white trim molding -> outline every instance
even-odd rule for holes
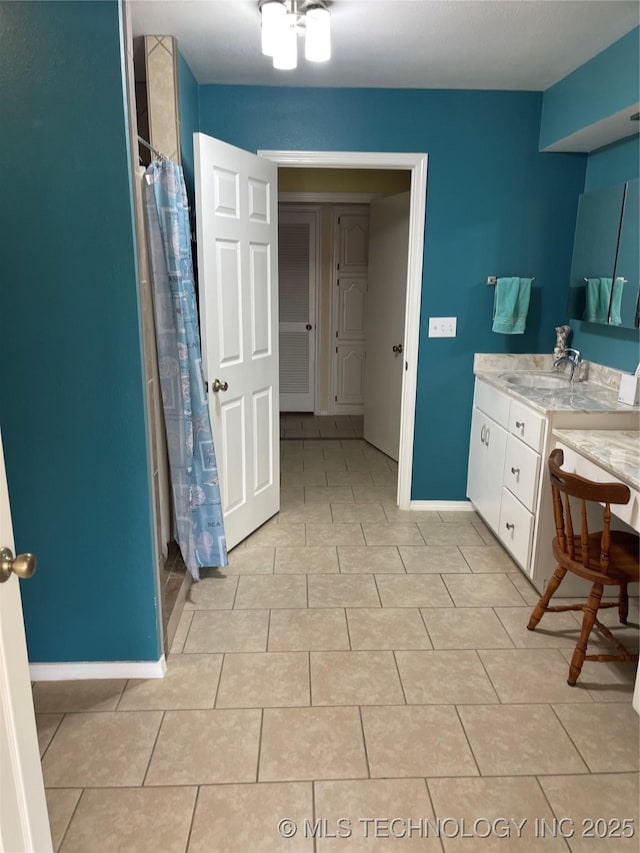
[[[448,501],[426,500],[419,500],[417,501],[411,501],[409,508],[412,511],[434,511],[465,512],[470,512],[476,510],[470,501]]]
[[[166,656],[162,655],[157,661],[122,661],[100,662],[35,663],[29,665],[30,677],[32,681],[50,681],[100,679],[126,679],[139,678],[148,679],[165,677],[167,671]]]
[[[409,245],[405,318],[405,334],[404,341],[405,369],[403,378],[399,451],[397,503],[402,510],[412,508],[411,491],[419,337],[426,203],[428,155],[423,153],[258,150],[257,155],[274,161],[278,166],[287,167],[405,170],[411,171]]]

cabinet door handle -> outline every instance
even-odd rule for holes
[[[486,439],[485,443],[487,447],[489,447],[490,433],[490,428],[487,428],[486,433]]]
[[[519,468],[511,467],[511,473],[516,476],[519,476],[520,470]]]
[[[506,523],[506,525],[505,525],[507,530],[514,530],[515,526],[514,524],[510,523]]]
[[[521,422],[517,421],[515,423],[516,428],[520,429],[524,429],[525,425],[525,422]]]
[[[487,430],[486,425],[483,425],[481,429],[481,443],[485,445],[485,440],[486,432]]]

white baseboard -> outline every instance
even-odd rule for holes
[[[474,507],[470,501],[430,501],[410,501],[410,510],[421,511],[468,511],[466,512],[474,511]]]
[[[29,668],[31,681],[37,681],[81,680],[98,679],[162,678],[166,675],[167,667],[165,658],[163,654],[157,661],[122,661],[100,662],[54,663],[30,663]]]

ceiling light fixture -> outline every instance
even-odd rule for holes
[[[297,34],[305,33],[305,58],[312,62],[323,62],[329,60],[331,56],[330,13],[324,4],[318,0],[263,0],[260,5],[262,28],[262,53],[273,58],[273,67],[280,70],[294,70],[297,66]]]

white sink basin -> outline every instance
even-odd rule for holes
[[[561,389],[569,389],[571,386],[568,378],[563,375],[544,372],[534,372],[528,372],[516,373],[503,376],[507,383],[515,387],[520,387],[544,389],[548,390]]]

